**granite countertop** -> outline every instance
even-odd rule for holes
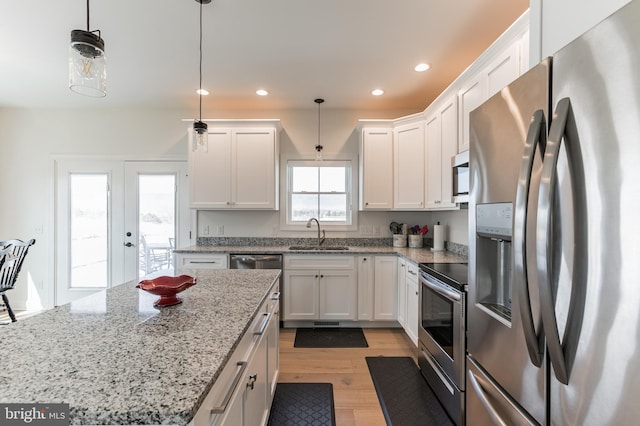
[[[431,248],[401,248],[389,246],[349,246],[349,250],[290,250],[288,246],[219,246],[197,245],[184,248],[176,249],[175,253],[227,253],[250,254],[269,254],[306,255],[310,254],[317,255],[356,255],[395,254],[417,263],[467,263],[467,258],[452,252],[446,251],[437,252],[429,250]]]
[[[186,425],[193,417],[243,335],[254,319],[260,306],[279,276],[280,270],[183,270],[179,272],[198,277],[198,283],[180,294],[183,304],[157,309],[152,304],[158,297],[135,288],[136,282],[126,283],[0,328],[0,357],[2,364],[0,371],[0,403],[70,403],[71,424],[169,424]]]

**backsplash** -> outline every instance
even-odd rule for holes
[[[197,245],[202,246],[257,246],[261,247],[282,246],[307,245],[315,245],[317,242],[317,238],[304,238],[256,237],[197,237]],[[351,246],[356,247],[379,246],[392,246],[393,238],[326,238],[324,246]],[[464,257],[468,257],[468,246],[451,242],[445,241],[445,250]],[[433,239],[429,237],[424,239],[424,248],[433,247]]]

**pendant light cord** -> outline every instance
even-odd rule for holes
[[[318,102],[318,143],[318,147],[321,146],[320,141],[320,106],[320,104],[322,103]]]
[[[202,11],[203,3],[204,2],[200,1],[200,21],[199,44],[199,87],[200,91],[199,96],[199,116],[201,122],[202,116],[202,37]]]
[[[90,0],[87,0],[87,32],[90,32],[90,24],[89,15],[90,17],[89,8],[89,4]]]

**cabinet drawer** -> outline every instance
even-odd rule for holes
[[[196,253],[176,253],[176,268],[201,269],[228,269],[228,255],[224,254]]]
[[[418,281],[419,271],[419,266],[416,264],[411,262],[407,262],[406,264],[407,272],[407,279],[413,281],[417,282]]]
[[[284,261],[284,269],[287,270],[291,269],[304,270],[330,269],[333,270],[351,270],[355,268],[355,257],[347,255],[334,256],[316,255],[312,255],[310,256],[285,256]]]

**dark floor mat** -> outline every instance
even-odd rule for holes
[[[367,364],[388,425],[403,426],[444,426],[453,424],[424,378],[412,358],[406,357],[366,357]]]
[[[368,344],[361,328],[297,328],[296,333],[294,347],[303,348],[367,348]]]
[[[268,423],[271,426],[335,426],[335,416],[332,383],[278,383],[276,389]]]

